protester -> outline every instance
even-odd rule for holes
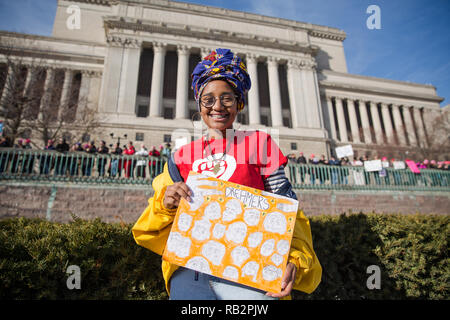
[[[69,173],[71,177],[78,176],[79,172],[79,169],[81,165],[81,160],[82,156],[80,154],[85,151],[84,150],[81,145],[82,144],[78,142],[74,144],[73,144],[70,150],[72,154],[69,156],[68,163]]]
[[[147,160],[140,158],[142,159],[137,160],[136,167],[136,177],[141,177],[145,178],[146,176],[146,168]],[[149,155],[149,153],[147,149],[144,144],[141,144],[141,149],[135,153],[137,156],[144,157],[148,157]]]
[[[126,160],[124,160],[124,164],[125,176],[127,178],[133,178],[134,174],[135,160],[131,159],[131,157],[126,157]],[[125,150],[123,152],[124,155],[126,155],[130,156],[135,154],[135,149],[132,141],[129,141],[127,146]]]
[[[55,148],[58,153],[59,153],[55,158],[55,174],[58,175],[65,175],[67,168],[67,163],[68,157],[64,154],[69,151],[70,147],[64,138],[60,138]]]
[[[151,176],[154,177],[160,174],[159,165],[159,161],[155,159],[155,158],[159,159],[160,155],[160,153],[156,148],[155,146],[152,146],[152,148],[148,154],[150,156],[151,160],[149,160],[149,171]]]
[[[11,173],[17,173],[17,172],[19,169],[21,158],[18,153],[14,153],[12,157],[11,166]],[[18,139],[16,144],[14,146],[15,149],[23,149],[23,141],[22,139]]]
[[[132,229],[136,242],[141,245],[161,255],[164,249],[175,211],[182,197],[189,201],[190,190],[185,183],[190,170],[206,170],[215,177],[221,177],[231,182],[296,198],[284,171],[287,160],[269,135],[261,131],[253,131],[245,138],[257,142],[261,139],[270,151],[260,152],[265,164],[271,163],[262,170],[261,159],[250,165],[251,157],[255,156],[257,144],[251,143],[238,144],[233,127],[238,112],[244,108],[246,94],[250,88],[251,83],[244,64],[239,57],[227,49],[218,49],[205,58],[195,67],[192,77],[192,86],[202,120],[208,128],[205,135],[177,150],[164,167],[164,172],[153,180],[154,195],[148,202],[148,206]],[[171,264],[163,261],[163,274],[171,299],[273,299],[289,295],[292,288],[310,292],[318,285],[321,277],[321,268],[313,249],[308,220],[299,210],[286,270],[283,276],[283,285],[281,294],[268,293],[230,281],[213,277],[203,273]],[[194,161],[205,161],[202,167],[193,168]],[[245,160],[236,162],[237,153],[243,155]],[[230,169],[228,178],[223,175],[225,167]],[[235,166],[230,165],[233,157]],[[192,149],[200,152],[188,152]],[[303,230],[299,235],[297,230]],[[302,241],[295,240],[301,237]]]
[[[123,151],[121,147],[119,142],[117,142],[112,152],[112,156],[110,164],[110,176],[115,178],[118,173],[118,177],[121,177],[122,165],[122,159],[121,155],[123,154]]]
[[[109,149],[106,145],[106,142],[103,140],[101,140],[99,148],[98,147],[97,152],[100,156],[98,157],[97,164],[97,169],[99,177],[103,177],[105,174],[105,169],[107,165],[108,158],[105,156],[109,153]]]
[[[34,159],[35,161],[34,155],[26,153],[28,154],[24,155],[24,160],[23,164],[24,168],[23,169],[23,173],[27,174],[31,174],[33,173],[34,163]],[[23,148],[27,150],[31,150],[32,148],[30,139],[26,139]]]
[[[55,150],[54,143],[53,139],[49,139],[46,146],[43,149],[50,152],[48,152],[39,156],[40,162],[39,161],[40,174],[48,175],[53,166],[53,156],[51,152]]]
[[[170,143],[166,143],[164,148],[163,148],[161,152],[161,156],[166,158],[167,160],[171,155],[171,147]]]
[[[90,141],[87,145],[86,143],[84,150],[89,155],[83,158],[82,164],[83,176],[90,177],[92,173],[92,168],[94,164],[95,160],[94,156],[97,152],[94,141]]]

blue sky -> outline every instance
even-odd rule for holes
[[[349,73],[434,85],[437,89],[437,94],[445,99],[440,106],[450,103],[450,25],[448,19],[450,12],[450,0],[393,0],[387,1],[365,0],[183,0],[189,2],[260,14],[344,29],[347,35],[344,45]],[[4,30],[43,35],[51,35],[57,0],[0,0],[0,30]],[[366,21],[370,14],[365,13],[367,8],[371,4],[379,5],[381,12],[381,30],[369,30],[366,25]]]

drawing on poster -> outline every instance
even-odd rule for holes
[[[271,292],[280,292],[282,276],[286,266],[295,223],[298,206],[298,201],[282,196],[191,172],[186,183],[192,191],[192,202],[181,199],[162,258],[172,263],[205,273]]]

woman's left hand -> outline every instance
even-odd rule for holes
[[[292,263],[291,262],[287,264],[285,272],[282,281],[282,283],[281,288],[283,290],[279,293],[273,293],[267,292],[266,295],[269,296],[279,298],[285,297],[291,293],[294,283],[296,275],[296,266]]]

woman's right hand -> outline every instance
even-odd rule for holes
[[[180,202],[181,198],[185,198],[187,201],[191,201],[191,197],[192,193],[188,186],[183,182],[177,182],[167,187],[166,190],[163,202],[164,207],[168,209],[174,209],[178,207]]]

